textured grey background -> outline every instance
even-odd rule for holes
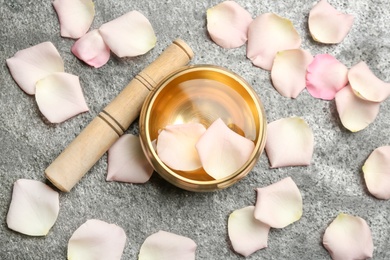
[[[136,58],[119,59],[113,56],[103,68],[95,69],[83,64],[69,51],[75,40],[60,38],[58,19],[50,1],[0,0],[0,217],[0,259],[66,259],[67,242],[74,231],[88,219],[95,218],[121,226],[128,236],[122,259],[136,259],[141,245],[146,237],[161,229],[192,238],[197,244],[197,259],[243,259],[232,251],[227,234],[227,218],[232,211],[255,203],[255,188],[265,186],[291,175],[303,195],[304,213],[300,221],[280,230],[272,229],[269,235],[268,247],[252,255],[247,259],[331,259],[321,243],[323,233],[327,226],[341,211],[364,218],[371,228],[374,242],[374,259],[390,259],[390,201],[377,200],[368,194],[362,176],[361,167],[369,154],[377,147],[390,144],[390,100],[385,101],[375,122],[361,132],[351,133],[343,128],[338,117],[334,101],[324,101],[312,98],[305,89],[296,100],[285,99],[271,86],[269,73],[253,66],[245,55],[246,47],[230,50],[222,49],[211,41],[206,30],[206,9],[220,2],[215,0],[194,1],[184,0],[145,1],[141,0],[95,0],[96,14],[92,28],[97,28],[102,24],[132,10],[139,10],[151,21],[158,39],[157,46],[147,54]],[[155,174],[147,184],[139,185],[106,182],[107,158],[103,157],[71,192],[60,194],[60,211],[57,222],[46,237],[28,237],[8,229],[5,220],[11,198],[13,182],[22,177],[46,182],[43,171],[66,146],[136,74],[151,62],[171,41],[180,36],[194,49],[195,57],[192,63],[208,63],[226,67],[238,73],[251,83],[263,101],[269,121],[294,115],[303,117],[313,129],[315,137],[315,148],[312,164],[307,167],[290,167],[270,170],[265,153],[251,174],[231,188],[213,193],[192,193],[173,187]],[[313,54],[330,53],[349,67],[363,59],[376,75],[384,81],[390,82],[390,7],[387,0],[329,0],[340,11],[355,14],[355,23],[349,35],[341,44],[326,46],[314,43],[308,33],[307,22],[309,12],[314,1],[304,0],[239,0],[238,2],[254,16],[267,12],[273,12],[292,20],[303,40],[302,46]],[[50,40],[57,48],[65,62],[65,71],[80,76],[81,83],[90,112],[79,115],[61,124],[48,124],[39,112],[34,97],[26,95],[16,84],[9,73],[5,61],[19,50]],[[135,122],[127,132],[137,134],[138,126]]]

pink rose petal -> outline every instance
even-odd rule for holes
[[[348,14],[344,14],[338,11],[325,0],[321,0],[314,6],[310,12],[309,17],[308,23],[310,32],[314,40],[323,43],[329,44],[333,44],[340,43],[346,36],[349,32],[353,24],[354,18],[353,16]]]
[[[31,95],[35,94],[35,85],[37,81],[55,72],[64,72],[64,64],[62,59],[55,46],[50,42],[44,42],[34,46],[17,52],[13,57],[6,60],[6,62],[12,76],[22,90],[28,94]]]
[[[356,259],[366,259],[373,256],[373,243],[370,229],[365,220],[361,218],[341,213],[336,218],[326,229],[323,238],[323,244],[330,254],[333,260]]]
[[[78,58],[86,63],[91,66],[98,68],[106,64],[110,57],[110,50],[103,40],[98,30],[92,30],[83,36],[78,40],[73,45],[71,50],[74,55]]]
[[[390,146],[383,146],[374,150],[367,159],[362,169],[364,174],[364,178],[369,192],[378,199],[382,199],[386,200],[390,199]]]
[[[302,196],[295,182],[289,177],[287,177],[275,183],[263,188],[257,188],[257,196],[254,213],[254,217],[258,220],[274,228],[283,228],[297,221],[301,218],[303,209]]]
[[[138,258],[140,260],[158,259],[161,260],[195,260],[195,252],[197,245],[193,240],[189,238],[164,231],[159,231],[153,234],[146,238],[143,244],[142,244]]]
[[[71,237],[68,243],[67,255],[68,259],[81,259],[85,260],[89,259],[100,260],[120,260],[122,256],[126,241],[126,234],[122,228],[114,224],[109,224],[103,221],[95,219],[91,219],[87,221],[76,230]]]
[[[248,30],[250,24],[253,20],[250,13],[234,1],[225,1],[207,10],[207,29],[211,38],[215,43],[224,48],[236,48],[241,46],[245,44],[247,40],[247,36]]]
[[[110,148],[108,151],[108,172],[106,180],[109,181],[116,181],[134,183],[143,183],[147,182],[150,178],[153,172],[153,168],[149,163],[143,152],[140,141],[139,137],[129,134],[125,134],[118,139]]]
[[[327,100],[333,100],[337,92],[348,84],[348,68],[332,56],[328,54],[319,54],[321,55],[316,55],[314,59],[307,69],[307,73],[306,77],[307,83],[307,89],[313,97],[322,99]]]
[[[306,86],[306,79],[305,81],[307,67],[313,60],[313,56],[307,51],[300,49],[292,49],[278,52],[273,63],[271,71],[271,77],[273,85],[275,88],[282,96],[292,98],[296,98],[299,94]]]
[[[261,222],[254,218],[254,206],[250,206],[237,210],[231,213],[228,219],[228,232],[229,238],[232,244],[234,251],[246,257],[263,248],[267,247],[268,241],[268,235],[270,228],[268,225]]]
[[[113,20],[102,25],[99,29],[99,31],[104,41],[109,47],[113,53],[114,53],[119,57],[129,57],[138,56],[144,54],[153,48],[156,43],[156,37],[152,26],[149,21],[144,15],[137,11],[131,11]]]
[[[70,38],[77,39],[83,36],[89,29],[92,23],[94,18],[95,12],[94,4],[92,0],[54,0],[53,5],[57,13],[60,24],[61,36]]]
[[[265,148],[268,157],[272,168],[291,166],[309,165],[313,154],[314,146],[314,136],[312,131],[308,124],[301,118],[297,117],[292,117],[288,118],[285,118],[274,121],[268,124],[267,129],[267,138]]]
[[[266,70],[271,70],[273,62],[278,51],[290,49],[298,49],[301,44],[301,38],[290,20],[283,18],[272,13],[265,13],[255,18],[253,22],[249,25],[248,36],[247,57],[251,60],[253,64]]]
[[[78,114],[89,110],[86,103],[80,86],[79,77],[71,74],[60,72],[62,73],[54,73],[38,81],[36,85],[36,101],[41,112],[51,123],[60,123]]]

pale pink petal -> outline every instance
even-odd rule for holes
[[[231,213],[228,219],[228,232],[229,238],[232,244],[234,251],[246,257],[259,250],[263,248],[267,247],[268,241],[268,234],[271,227],[261,222],[254,218],[254,206],[249,206],[244,208],[237,210]]]
[[[71,51],[75,56],[89,65],[98,68],[106,64],[110,57],[110,50],[103,40],[98,30],[92,30],[86,34],[76,41],[72,47]]]
[[[207,29],[211,38],[215,43],[224,48],[236,48],[241,46],[245,44],[247,40],[247,36],[248,30],[250,24],[253,20],[250,13],[242,7],[237,3],[233,1],[225,1],[207,10]]]
[[[365,62],[362,61],[355,65],[349,70],[348,75],[349,82],[356,95],[363,99],[375,102],[382,102],[390,96],[390,83],[385,82],[379,79],[370,69]]]
[[[300,117],[291,117],[287,118],[283,118],[269,123],[267,127],[267,138],[265,148],[271,167],[272,168],[291,166],[303,166],[308,165],[311,163],[314,147],[314,135],[309,125]]]
[[[220,179],[228,176],[234,173],[248,161],[254,149],[254,143],[250,140],[238,134],[232,130],[220,118],[212,123],[196,144],[196,148],[198,152],[204,170],[212,177],[216,179]]]
[[[49,231],[55,223],[57,219],[59,211],[59,194],[47,185],[39,181],[23,179],[19,179],[14,184],[11,202],[7,216],[7,222],[8,228],[21,233],[32,236],[43,236],[47,235]]]
[[[364,174],[364,178],[369,192],[374,196],[379,199],[383,199],[387,200],[390,199],[390,146],[383,146],[374,150],[367,159],[362,169]]]
[[[120,260],[126,243],[126,234],[122,228],[114,224],[110,224],[100,220],[94,219],[90,219],[80,226],[72,235],[68,242],[67,257],[68,259],[77,260]]]
[[[278,51],[290,49],[298,49],[301,44],[301,38],[290,20],[281,17],[272,13],[265,13],[255,18],[253,22],[249,25],[248,36],[247,57],[251,60],[254,65],[267,70],[271,70],[273,62]]]
[[[353,24],[354,20],[353,15],[348,14],[344,14],[338,11],[325,0],[321,0],[314,6],[310,12],[309,17],[308,23],[310,32],[314,40],[323,43],[329,44],[333,44],[340,43],[346,36],[349,32]]]
[[[153,169],[144,154],[141,146],[140,139],[136,136],[129,134],[125,134],[118,139],[110,148],[108,151],[108,172],[106,180],[109,181],[116,181],[134,183],[144,183],[148,181],[153,173]]]
[[[346,214],[340,213],[326,229],[323,238],[323,244],[330,254],[333,260],[356,259],[366,259],[373,256],[373,242],[371,232],[369,227],[364,219]]]
[[[367,101],[360,98],[355,95],[351,87],[349,85],[342,89],[336,94],[335,101],[339,117],[344,127],[352,132],[356,132],[362,130],[374,121],[379,112],[380,107],[380,103],[376,102]]]
[[[322,99],[327,100],[333,100],[337,92],[348,84],[348,68],[331,55],[327,54],[319,54],[314,57],[314,59],[307,69],[306,81],[306,86],[308,91],[313,97]]]
[[[149,21],[144,15],[137,11],[131,11],[113,20],[102,25],[99,29],[99,31],[105,42],[111,50],[114,53],[119,57],[131,57],[144,54],[153,48],[156,43],[156,37],[152,26]]]
[[[61,36],[70,38],[77,39],[81,37],[86,34],[90,27],[93,21],[95,13],[95,9],[94,4],[92,0],[54,0],[53,5],[58,16],[59,21],[60,25]]]
[[[195,252],[197,245],[193,240],[189,238],[164,231],[159,231],[153,234],[146,238],[140,249],[140,252],[138,256],[138,260],[150,260],[154,259],[163,260],[195,260]]]
[[[271,79],[274,87],[282,96],[292,98],[296,98],[299,94],[306,86],[306,79],[305,81],[307,67],[313,60],[313,56],[307,51],[300,49],[292,49],[278,52],[273,63],[271,74]]]
[[[35,85],[37,81],[49,75],[54,72],[64,72],[64,64],[62,59],[55,46],[50,42],[44,42],[39,44],[17,52],[13,57],[6,60],[6,62],[12,76],[22,90],[31,95],[35,94]]]
[[[84,98],[78,77],[74,75],[66,73],[54,73],[38,81],[36,85],[36,101],[41,112],[51,123],[60,123],[78,114],[89,110]]]

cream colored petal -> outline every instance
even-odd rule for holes
[[[289,177],[287,177],[275,183],[263,188],[257,188],[257,196],[254,213],[254,217],[258,220],[274,228],[283,228],[297,221],[301,218],[303,209],[302,196],[295,182]]]
[[[138,260],[151,260],[155,259],[162,260],[195,260],[195,252],[197,245],[193,240],[189,238],[164,231],[159,231],[153,234],[146,238],[143,244],[142,244],[138,258]]]
[[[333,44],[340,43],[346,36],[349,32],[353,24],[354,20],[353,15],[348,14],[344,14],[338,11],[325,0],[320,0],[310,11],[308,23],[310,32],[314,40],[323,43],[329,44]]]
[[[224,48],[236,48],[241,46],[245,44],[247,40],[248,29],[250,24],[253,20],[250,13],[242,7],[237,3],[233,1],[225,1],[207,10],[207,29],[211,38],[215,43]]]
[[[51,123],[60,123],[78,114],[89,110],[84,98],[78,77],[74,75],[66,73],[54,73],[38,81],[36,85],[36,101],[41,112]]]
[[[365,182],[367,186],[369,192],[374,196],[379,199],[383,199],[387,200],[390,199],[390,146],[383,146],[379,147],[372,152],[365,162],[364,166],[362,168],[364,175]]]
[[[131,11],[113,20],[102,25],[99,29],[99,31],[105,42],[111,50],[114,53],[119,57],[129,57],[138,56],[144,54],[153,48],[156,44],[156,37],[152,26],[148,19],[144,15],[137,11]]]
[[[278,52],[275,57],[271,71],[271,79],[274,87],[282,96],[292,98],[296,98],[299,94],[306,86],[306,73],[307,67],[313,60],[313,56],[307,51],[300,49],[292,49]]]
[[[373,256],[373,242],[370,229],[365,220],[359,217],[352,216],[341,212],[326,229],[323,238],[323,246],[327,249],[333,260],[356,259],[367,259]]]
[[[299,166],[308,165],[311,163],[314,147],[314,135],[309,125],[300,117],[290,117],[288,118],[283,118],[269,123],[267,127],[267,138],[265,148],[271,167],[271,168],[275,168],[289,166]]]
[[[18,51],[13,57],[6,60],[6,62],[12,76],[22,90],[31,95],[35,94],[35,85],[37,81],[55,72],[64,72],[64,64],[62,59],[55,46],[50,42],[44,42],[34,46]]]
[[[69,260],[120,260],[126,243],[126,234],[122,228],[114,224],[110,224],[100,220],[94,219],[90,219],[80,226],[72,235],[68,243],[67,256]]]
[[[351,132],[355,132],[360,131],[364,129],[375,120],[379,112],[380,107],[380,103],[376,102],[367,101],[357,97],[354,93],[351,87],[349,85],[342,89],[337,93],[335,97],[335,101],[339,117],[343,126]]]
[[[278,51],[290,49],[298,49],[301,44],[301,38],[290,20],[284,18],[272,13],[265,13],[255,18],[249,27],[248,36],[247,57],[251,60],[254,65],[267,70],[271,70],[273,62]]]
[[[249,206],[244,208],[237,210],[231,213],[228,219],[228,232],[229,238],[232,244],[234,251],[246,257],[252,254],[258,250],[265,248],[268,244],[268,235],[270,227],[254,218],[254,206]]]
[[[44,183],[38,181],[25,179],[19,179],[14,184],[11,202],[7,216],[7,222],[8,228],[21,233],[32,236],[43,236],[47,235],[49,231],[55,223],[57,219],[59,211],[59,194]]]

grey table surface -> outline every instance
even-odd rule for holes
[[[377,200],[367,192],[361,170],[364,161],[375,148],[390,144],[390,100],[383,102],[377,119],[363,131],[351,133],[341,125],[334,102],[315,99],[305,90],[295,99],[283,98],[272,86],[269,72],[253,66],[246,56],[246,47],[228,50],[221,48],[211,41],[206,29],[206,10],[220,2],[213,0],[196,1],[180,0],[149,1],[137,0],[95,1],[96,14],[91,28],[97,28],[102,24],[132,10],[139,10],[149,19],[155,30],[158,41],[156,47],[146,54],[135,58],[119,58],[112,56],[106,65],[98,69],[91,68],[80,61],[69,51],[74,41],[60,37],[58,20],[50,0],[0,0],[0,188],[0,259],[66,259],[67,243],[73,232],[88,219],[98,219],[119,225],[126,231],[127,239],[122,259],[136,259],[141,245],[146,237],[160,229],[189,237],[197,243],[196,259],[243,259],[232,250],[227,234],[227,218],[232,211],[255,203],[255,188],[266,186],[288,176],[296,182],[303,196],[303,216],[299,221],[283,229],[272,229],[269,235],[268,248],[256,252],[247,259],[331,259],[322,243],[322,236],[329,223],[341,212],[363,217],[371,228],[374,244],[374,259],[390,259],[390,201]],[[195,55],[192,64],[213,64],[225,67],[241,75],[253,86],[264,104],[268,121],[295,115],[304,118],[313,130],[315,141],[314,155],[310,166],[270,169],[266,153],[262,154],[256,166],[248,176],[230,188],[212,193],[195,193],[182,190],[169,184],[155,173],[147,184],[139,185],[105,181],[107,170],[106,154],[74,188],[70,193],[60,193],[60,211],[57,221],[46,237],[30,237],[7,229],[6,217],[11,199],[13,183],[21,177],[46,182],[43,171],[75,137],[121,90],[134,76],[156,58],[161,51],[179,36],[193,48]],[[250,0],[237,2],[255,16],[267,12],[273,12],[291,20],[302,37],[302,47],[314,54],[329,53],[350,67],[363,59],[380,79],[390,82],[390,6],[387,0],[329,0],[331,4],[339,10],[356,16],[350,33],[342,43],[335,45],[316,44],[310,37],[307,24],[308,14],[315,0]],[[65,63],[65,71],[79,76],[89,111],[59,124],[48,124],[38,110],[34,97],[26,95],[13,80],[4,61],[19,50],[50,40],[57,48]],[[127,132],[137,134],[139,125],[135,122]]]

